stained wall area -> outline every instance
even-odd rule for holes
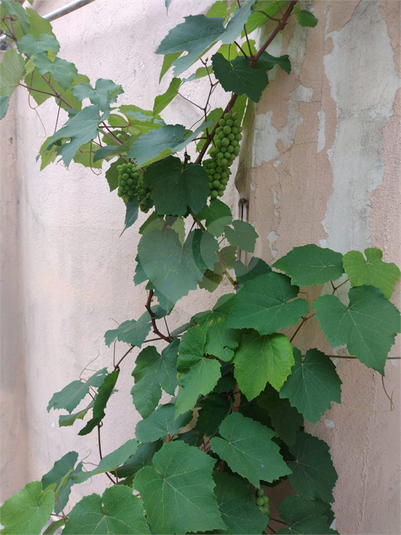
[[[235,211],[239,197],[248,199],[248,219],[260,234],[256,254],[271,264],[295,246],[313,243],[345,253],[349,249],[382,248],[385,261],[401,265],[400,242],[401,67],[400,60],[401,3],[393,0],[317,0],[307,3],[320,21],[315,28],[302,28],[291,23],[268,51],[273,55],[289,54],[293,72],[273,71],[271,81],[258,104],[248,108],[245,137],[236,178],[225,200]],[[57,163],[40,172],[36,156],[42,141],[55,130],[55,109],[49,101],[35,112],[23,91],[14,96],[10,118],[0,124],[2,155],[2,367],[1,381],[2,421],[1,500],[20,489],[27,481],[39,479],[66,451],[77,450],[91,462],[98,463],[97,436],[77,437],[75,428],[58,428],[58,412],[45,410],[52,394],[80,376],[86,366],[94,370],[111,365],[112,351],[104,345],[104,332],[125,320],[141,316],[146,293],[132,284],[138,235],[135,231],[122,233],[124,215],[122,201],[109,191],[104,175],[72,163],[68,170]],[[336,528],[343,534],[395,534],[400,532],[400,360],[387,363],[384,387],[380,376],[347,356],[343,348],[328,348],[311,319],[296,339],[299,348],[317,347],[334,356],[343,384],[343,405],[335,405],[310,432],[328,441],[339,478],[335,491]],[[183,20],[183,16],[207,12],[213,0],[173,0],[167,14],[163,0],[135,1],[122,8],[107,0],[98,0],[52,23],[61,45],[61,57],[73,62],[94,83],[98,77],[109,78],[125,87],[119,102],[152,109],[154,97],[167,89],[169,78],[157,85],[162,59],[153,53],[169,29]],[[133,436],[137,417],[131,401],[133,358],[119,382],[119,397],[111,400],[102,434],[103,452],[111,451]],[[176,99],[163,117],[166,122],[192,125],[197,112],[188,100]],[[176,321],[183,323],[199,306],[206,309],[216,298],[202,291],[188,296],[176,311]],[[33,5],[42,15],[65,5],[65,0],[35,0]],[[202,84],[185,85],[185,98],[202,102]],[[98,491],[95,482],[73,487],[73,498]],[[394,411],[385,394],[393,392]],[[391,355],[400,356],[399,345],[392,348]],[[312,288],[309,298],[316,298],[319,290]],[[394,300],[400,306],[399,286]],[[222,105],[229,99],[219,94]]]

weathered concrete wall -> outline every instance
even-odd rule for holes
[[[249,199],[249,221],[255,224],[260,236],[256,254],[271,262],[299,244],[318,243],[343,252],[372,245],[384,249],[384,259],[401,265],[399,232],[400,142],[400,103],[396,101],[400,78],[400,2],[373,0],[316,1],[314,8],[320,24],[312,30],[290,25],[270,53],[289,53],[294,70],[290,76],[278,70],[259,103],[248,115],[249,131],[237,181],[241,195]],[[16,97],[14,153],[8,152],[8,169],[13,182],[8,191],[18,192],[19,209],[13,196],[9,221],[18,230],[3,244],[6,259],[14,258],[7,271],[13,295],[3,297],[5,309],[21,320],[1,335],[7,348],[14,348],[13,340],[20,340],[21,367],[19,388],[2,389],[2,395],[15,396],[6,403],[15,410],[7,421],[19,422],[21,431],[1,462],[15,468],[11,454],[19,447],[27,467],[13,487],[4,487],[4,495],[14,492],[26,481],[40,478],[66,451],[77,450],[91,462],[98,463],[97,436],[76,437],[76,428],[58,428],[58,412],[45,412],[51,395],[76,378],[90,361],[89,370],[112,365],[113,351],[104,345],[103,333],[122,321],[138,317],[143,311],[145,291],[132,285],[138,236],[132,228],[120,237],[124,216],[122,201],[109,192],[105,176],[71,163],[68,171],[59,163],[40,172],[35,160],[41,141],[55,130],[55,111],[51,102],[32,112],[23,90]],[[399,497],[399,387],[394,394],[395,411],[385,413],[389,406],[379,376],[353,360],[339,359],[338,369],[343,381],[343,402],[357,410],[337,405],[311,430],[329,442],[339,478],[335,491],[337,527],[341,533],[400,533]],[[187,14],[205,12],[213,0],[173,0],[167,15],[162,0],[129,2],[122,10],[115,1],[99,0],[52,24],[61,44],[61,56],[77,65],[79,71],[90,76],[92,83],[101,76],[122,84],[126,92],[118,101],[152,109],[154,97],[166,89],[169,79],[157,84],[162,58],[152,54],[166,33]],[[104,454],[131,438],[138,418],[130,402],[134,354],[123,369],[118,394],[112,398],[101,435]],[[178,98],[164,116],[167,122],[193,125],[196,110],[188,101]],[[201,291],[186,298],[176,311],[175,322],[184,322],[199,305],[205,308],[216,298]],[[320,347],[332,352],[320,339],[311,320],[296,340],[299,347]],[[399,386],[399,368],[394,361],[387,366],[384,382],[388,392]],[[64,0],[35,0],[34,6],[42,15],[66,4]],[[202,102],[202,81],[184,88],[186,98]],[[73,487],[73,498],[99,490],[95,481]],[[235,209],[238,197],[233,186],[226,200]],[[2,134],[8,140],[8,125],[1,124]],[[22,399],[26,392],[26,423]],[[220,93],[215,101],[226,103]],[[117,357],[125,349],[117,346]]]

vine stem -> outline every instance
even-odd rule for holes
[[[145,307],[149,314],[151,319],[153,330],[154,333],[162,339],[169,343],[170,343],[174,340],[171,336],[167,336],[160,332],[160,331],[157,326],[154,312],[151,309],[151,302],[154,294],[154,290],[150,290],[148,296],[147,303],[146,301]]]

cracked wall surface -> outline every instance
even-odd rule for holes
[[[312,5],[319,22],[313,30],[289,25],[285,30],[279,51],[268,50],[273,54],[289,54],[293,66],[290,76],[278,70],[253,111],[253,143],[246,146],[251,155],[241,154],[250,163],[246,177],[240,162],[241,175],[238,184],[241,195],[249,197],[249,220],[261,236],[256,253],[270,263],[287,253],[292,247],[312,243],[344,253],[353,249],[362,251],[369,246],[382,248],[385,261],[400,264],[400,138],[400,54],[401,4],[397,2],[373,0],[347,1],[317,1]],[[355,361],[341,358],[336,363],[341,378],[344,406],[336,405],[309,431],[329,442],[339,478],[335,490],[336,527],[342,533],[398,534],[401,530],[400,513],[400,368],[396,360],[388,363],[383,384],[380,375]],[[294,342],[299,348],[317,347],[332,355],[334,350],[319,335],[314,320],[310,320]],[[386,393],[394,390],[395,410],[390,412]],[[320,290],[312,288],[307,296],[311,303],[319,294]],[[400,355],[399,344],[392,347],[391,356]],[[399,285],[392,299],[400,305]],[[340,357],[346,354],[340,347],[335,350]]]

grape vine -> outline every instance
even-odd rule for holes
[[[51,98],[69,113],[64,125],[56,128],[40,147],[41,168],[60,158],[67,167],[73,162],[89,167],[105,165],[108,185],[125,203],[125,230],[136,225],[139,210],[150,214],[140,227],[134,279],[136,286],[145,283],[147,297],[141,317],[125,321],[104,334],[108,348],[119,341],[129,345],[120,359],[112,351],[111,365],[69,384],[50,398],[47,410],[62,410],[59,425],[79,427],[79,436],[98,432],[100,462],[89,468],[78,452],[69,451],[38,481],[31,482],[1,505],[0,518],[4,534],[53,533],[61,527],[63,535],[97,533],[279,533],[338,533],[333,527],[333,489],[338,478],[327,443],[305,430],[305,421],[314,426],[334,403],[341,403],[341,381],[331,355],[312,347],[302,352],[295,346],[298,333],[313,316],[331,347],[347,346],[348,356],[383,375],[387,358],[400,327],[400,312],[390,300],[401,271],[392,263],[382,262],[382,252],[374,247],[344,254],[310,244],[295,248],[271,265],[254,256],[245,265],[239,251],[254,252],[258,233],[248,221],[234,219],[230,207],[223,202],[235,159],[239,156],[246,108],[259,100],[269,81],[270,70],[276,67],[289,74],[292,66],[288,55],[274,57],[265,50],[293,18],[300,26],[313,28],[318,20],[296,0],[216,2],[206,15],[189,16],[169,32],[155,52],[164,56],[161,78],[173,69],[174,75],[166,92],[155,99],[153,111],[116,103],[123,88],[109,79],[100,79],[92,86],[88,77],[77,72],[75,65],[59,57],[59,44],[49,22],[14,0],[1,0],[0,31],[15,47],[6,51],[0,66],[0,119],[6,115],[11,94],[21,86],[38,105]],[[129,441],[104,456],[101,445],[101,429],[110,397],[118,394],[118,380],[131,364],[133,404],[141,417]],[[194,129],[165,123],[161,115],[170,102],[181,95],[181,85],[194,78],[210,81],[204,105],[195,104],[204,116]],[[231,289],[208,310],[198,311],[187,323],[173,330],[168,318],[181,298],[200,287],[212,292],[225,280]],[[97,477],[105,479],[104,494],[91,494],[71,504],[71,487]],[[295,495],[286,497],[275,512],[271,497],[281,482],[289,482]],[[300,287],[332,287],[309,304]],[[258,49],[250,34],[269,23],[268,38]],[[229,95],[226,106],[213,99],[217,84]],[[179,77],[200,59],[200,67],[186,80]],[[349,285],[347,300],[342,300],[338,289]],[[192,164],[187,149],[189,145],[198,153]],[[205,58],[215,44],[217,49],[210,60]],[[272,521],[283,526],[277,532]]]

